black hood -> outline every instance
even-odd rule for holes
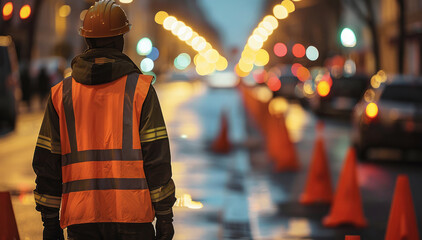
[[[133,72],[142,73],[133,61],[129,57],[118,50],[113,48],[93,48],[95,49],[90,49],[79,55],[74,58],[71,65],[72,69],[72,77],[79,83],[87,85],[94,85],[107,83],[118,79]]]

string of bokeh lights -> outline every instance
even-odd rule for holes
[[[253,31],[246,44],[242,52],[241,57],[239,61],[235,67],[235,71],[238,76],[242,77],[246,77],[253,70],[254,66],[265,66],[269,61],[269,55],[267,51],[261,48],[268,38],[278,26],[278,19],[286,19],[291,12],[295,11],[294,3],[290,0],[285,0],[273,8],[274,15],[266,15],[263,19]]]
[[[246,77],[254,70],[253,77],[257,83],[266,83],[272,91],[276,91],[280,89],[281,85],[279,78],[272,72],[267,73],[263,68],[259,69],[269,63],[269,55],[267,51],[261,48],[270,36],[278,27],[278,20],[286,19],[289,15],[296,10],[294,3],[301,0],[284,0],[279,4],[275,5],[273,8],[273,15],[266,15],[263,19],[253,31],[246,44],[242,52],[241,57],[234,70],[239,77]],[[313,46],[308,46],[306,49],[302,44],[296,43],[291,49],[293,56],[297,58],[302,58],[306,56],[310,61],[316,61],[319,57],[319,52],[317,48]],[[294,63],[290,69],[293,75],[303,82],[309,79],[312,76],[307,68],[298,63]],[[274,45],[273,50],[274,54],[278,57],[282,57],[286,56],[288,52],[288,47],[283,43],[279,42]]]
[[[193,48],[197,53],[194,57],[195,70],[200,75],[209,75],[216,71],[224,71],[228,65],[227,59],[220,55],[218,51],[212,47],[212,45],[190,27],[183,22],[176,19],[176,17],[170,15],[164,11],[158,11],[155,16],[155,23],[162,25],[165,30],[170,31],[174,35],[178,37],[177,38]],[[191,60],[190,56],[186,53],[181,53],[175,60],[175,67],[181,70],[185,69],[190,64]]]

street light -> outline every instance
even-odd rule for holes
[[[297,58],[301,58],[305,56],[306,52],[305,47],[301,44],[298,43],[293,46],[292,51],[293,55]]]
[[[345,47],[349,47],[349,48],[357,46],[356,45],[356,37],[354,32],[349,28],[344,28],[342,31],[340,36],[342,45]]]
[[[265,66],[269,61],[269,55],[267,51],[263,49],[259,49],[256,54],[255,65],[258,66]]]
[[[313,61],[317,60],[319,56],[319,52],[317,48],[313,46],[309,46],[306,50],[306,54],[307,58],[311,61]]]
[[[144,72],[150,72],[152,71],[154,67],[154,63],[152,59],[146,58],[145,58],[141,61],[140,66],[141,70]]]
[[[182,41],[193,48],[193,49],[199,53],[194,57],[194,61],[196,72],[200,75],[205,75],[212,74],[215,70],[222,71],[226,69],[228,64],[226,59],[218,53],[206,39],[195,32],[192,28],[188,26],[183,22],[163,11],[158,11],[155,16],[155,23],[162,25],[164,29],[170,31]],[[179,63],[187,59],[184,54],[175,59],[175,64],[176,68],[181,69],[186,69],[184,65]]]
[[[69,16],[69,15],[71,12],[71,7],[68,5],[62,5],[59,9],[59,16],[64,18],[68,16]]]
[[[184,70],[185,69],[190,65],[191,61],[191,57],[186,53],[181,53],[175,58],[174,63],[175,67],[180,70]]]
[[[293,2],[289,0],[285,0],[280,4],[283,6],[287,9],[288,13],[291,13],[295,11],[295,6]]]
[[[281,57],[285,56],[287,53],[287,48],[285,44],[279,42],[274,45],[274,49],[273,50],[276,56]]]
[[[152,49],[153,48],[152,43],[150,39],[146,37],[144,37],[138,41],[137,48],[137,52],[140,56],[141,55],[145,56],[151,53]]]
[[[273,8],[273,12],[274,16],[278,19],[283,19],[287,18],[289,13],[287,9],[283,5],[279,4],[277,5]]]
[[[164,20],[168,17],[168,13],[164,11],[160,11],[155,15],[155,19],[154,17],[156,23],[161,24],[163,24]]]
[[[248,39],[243,51],[242,52],[241,57],[238,63],[235,68],[235,72],[236,72],[238,76],[243,77],[247,76],[253,69],[253,65],[258,66],[262,66],[266,65],[269,61],[269,56],[268,52],[262,49],[264,42],[266,42],[268,38],[278,26],[278,19],[284,19],[288,17],[289,13],[295,12],[295,7],[294,3],[290,0],[284,0],[279,4],[273,7],[273,15],[266,15],[263,19],[254,30],[252,34]],[[280,57],[285,55],[287,52],[285,45],[277,44],[274,47],[274,51],[276,55]],[[305,55],[305,51],[303,48],[303,55]],[[297,1],[301,0],[294,0]]]

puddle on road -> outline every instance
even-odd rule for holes
[[[287,112],[286,113],[286,126],[289,131],[290,137],[292,141],[292,142],[297,143],[301,141],[304,133],[303,128],[307,125],[310,118],[309,117],[305,110],[298,104],[290,104]]]
[[[181,196],[176,196],[177,199],[174,205],[174,207],[183,207],[191,209],[201,209],[203,208],[203,204],[201,202],[192,200],[192,196],[189,194],[184,194]]]

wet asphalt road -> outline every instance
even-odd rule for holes
[[[295,103],[290,104],[286,116],[287,126],[294,142],[302,167],[299,172],[276,173],[264,150],[266,145],[261,135],[254,127],[253,122],[247,120],[240,97],[236,89],[212,89],[199,82],[173,82],[156,86],[167,125],[171,144],[173,169],[173,176],[176,183],[178,200],[175,207],[175,239],[344,239],[345,234],[354,234],[361,235],[362,239],[384,239],[397,174],[405,173],[409,176],[415,209],[418,220],[419,231],[422,232],[422,164],[417,163],[385,162],[367,162],[358,164],[358,179],[364,207],[364,212],[369,224],[368,228],[358,229],[348,226],[332,229],[322,227],[321,220],[328,212],[330,205],[304,206],[298,203],[298,199],[303,190],[314,145],[316,117]],[[42,226],[39,215],[34,209],[32,190],[35,177],[31,167],[32,155],[43,112],[36,111],[20,115],[16,131],[0,136],[0,191],[11,191],[13,195],[12,199],[21,239],[41,239]],[[324,136],[331,171],[332,185],[336,188],[346,151],[350,144],[351,127],[347,121],[327,120]],[[209,148],[218,131],[220,123],[220,116],[223,110],[228,113],[230,129],[229,134],[234,147],[230,154],[222,155],[212,153]]]

